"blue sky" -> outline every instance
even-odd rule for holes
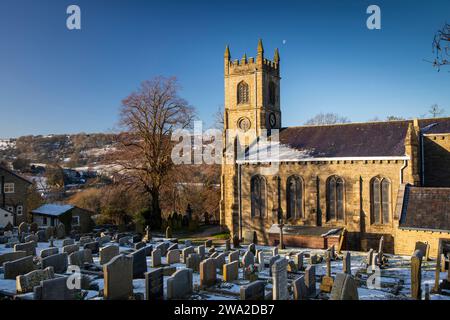
[[[336,112],[355,121],[365,121],[375,117],[384,118],[389,115],[412,117],[425,114],[430,105],[437,103],[450,114],[450,69],[437,72],[423,59],[432,59],[431,44],[434,34],[446,21],[450,22],[450,1],[413,1],[409,0],[373,1],[344,0],[334,1],[314,0],[306,1],[218,1],[70,0],[0,0],[0,137],[12,137],[29,134],[92,132],[110,131],[116,127],[121,100],[138,87],[141,81],[158,75],[177,76],[182,87],[181,95],[197,108],[199,117],[209,125],[217,108],[223,105],[223,54],[225,45],[230,44],[232,58],[241,58],[244,52],[255,57],[258,38],[263,38],[266,56],[272,58],[275,47],[280,48],[282,81],[281,98],[284,126],[299,125],[319,112]],[[66,7],[71,4],[79,4],[82,14],[82,31],[69,31],[66,27]],[[366,9],[372,3],[381,7],[381,30],[367,30],[366,25]]]

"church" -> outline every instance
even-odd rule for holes
[[[343,234],[343,249],[362,250],[377,249],[379,240],[383,235],[386,252],[409,255],[413,253],[417,241],[428,242],[430,246],[430,256],[436,257],[439,252],[450,252],[450,118],[442,118],[288,127],[282,127],[280,54],[277,48],[272,60],[266,58],[262,41],[258,41],[256,58],[244,56],[234,61],[227,45],[224,56],[224,84],[225,92],[224,115],[224,131],[237,132],[235,137],[224,134],[226,143],[235,146],[240,143],[247,152],[265,132],[276,132],[281,152],[277,158],[252,160],[238,157],[230,163],[223,155],[221,181],[221,224],[227,227],[232,235],[237,235],[245,242],[275,245],[279,243],[279,222],[283,223],[284,244],[288,246],[325,249],[338,242]],[[253,131],[255,141],[241,141],[240,135]],[[273,165],[276,161],[277,170],[271,172],[263,169]]]

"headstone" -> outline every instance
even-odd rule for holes
[[[210,240],[206,240],[204,244],[206,248],[208,248],[212,246],[212,240],[208,239]]]
[[[133,252],[130,255],[133,259],[132,263],[133,267],[133,278],[144,278],[144,273],[147,272],[146,249],[144,248],[141,249]]]
[[[283,258],[279,258],[272,266],[273,291],[273,300],[288,300],[289,298],[288,288],[287,275],[287,263],[288,265],[287,259]]]
[[[36,234],[38,237],[38,242],[46,242],[49,240],[46,237],[46,235],[45,230],[38,230],[36,233]]]
[[[272,247],[272,255],[274,256],[278,255],[279,251],[278,247],[274,247],[273,249]]]
[[[37,223],[36,222],[32,222],[29,227],[29,232],[34,233],[36,233],[38,231],[39,227]]]
[[[178,250],[178,243],[173,243],[175,244],[172,244],[169,246],[167,251],[176,250]]]
[[[370,249],[367,255],[366,262],[367,266],[368,266],[372,265],[373,261],[373,256],[374,250],[372,249]]]
[[[115,257],[120,254],[119,249],[120,248],[116,245],[110,245],[100,248],[99,255],[99,262],[102,266],[103,265],[109,262]]]
[[[172,276],[177,270],[176,266],[164,266],[166,267],[162,267],[163,272],[163,276]]]
[[[200,286],[203,287],[208,287],[214,285],[216,281],[216,265],[214,259],[209,258],[205,260],[200,263]]]
[[[4,279],[11,279],[15,280],[16,276],[25,274],[30,272],[34,270],[35,269],[32,256],[25,256],[27,257],[16,259],[18,260],[8,261],[3,263],[4,271]]]
[[[315,266],[308,266],[305,271],[305,284],[307,288],[308,296],[309,297],[315,296],[316,294],[316,287],[315,270]]]
[[[219,254],[218,252],[212,252],[214,253],[210,254],[209,258],[213,258],[213,259],[217,257]]]
[[[240,248],[240,244],[239,237],[236,233],[233,236],[233,240],[232,238],[233,244],[233,248],[236,249]]]
[[[28,233],[29,231],[29,225],[25,222],[23,222],[19,224],[18,228],[18,232],[19,236],[23,234],[24,233]]]
[[[145,273],[145,286],[146,290],[145,299],[148,300],[162,300],[164,297],[163,273],[163,272],[162,268],[158,268],[156,269],[155,269]]]
[[[287,270],[288,272],[293,273],[297,273],[298,271],[297,266],[294,261],[290,260],[286,260],[288,261]]]
[[[272,276],[272,265],[273,265],[275,261],[276,261],[281,257],[278,255],[276,256],[274,256],[270,258],[269,263],[269,275]]]
[[[182,251],[182,258],[184,263],[186,263],[186,260],[189,254],[194,253],[194,247],[191,246],[191,247],[184,248]]]
[[[257,280],[247,285],[244,285],[240,287],[240,300],[264,300],[265,298],[265,281],[261,280]]]
[[[9,252],[1,254],[0,255],[0,268],[3,264],[4,263],[10,261],[19,260],[17,259],[23,258],[27,256],[27,252],[25,251],[16,251],[12,252]]]
[[[429,254],[430,256],[430,251],[431,247],[429,243],[427,242],[425,242],[427,246],[426,245],[426,250],[425,259],[424,257],[425,261],[429,261],[430,259]]]
[[[30,292],[33,292],[33,288],[40,285],[40,282],[46,280],[54,278],[54,272],[53,267],[48,267],[42,270],[35,270],[28,273],[24,275],[20,275],[16,277],[16,290],[18,294],[22,294]]]
[[[320,291],[328,293],[331,292],[334,283],[334,279],[331,276],[331,252],[327,250],[326,255],[326,275],[322,277],[322,281],[320,287]]]
[[[144,242],[148,243],[152,239],[151,230],[150,232],[150,227],[148,224],[145,228],[145,235],[143,239]]]
[[[336,275],[336,279],[333,285],[330,296],[330,300],[359,300],[358,292],[357,288],[357,284],[354,278],[349,274],[343,273],[339,273]]]
[[[155,246],[155,250],[158,249],[161,251],[161,255],[164,256],[165,256],[169,247],[169,243],[165,242],[163,242],[159,243],[159,244]]]
[[[60,223],[56,226],[56,237],[59,239],[63,239],[66,235],[65,228],[64,224]]]
[[[166,238],[168,239],[172,238],[172,229],[169,225],[166,229]]]
[[[293,281],[293,288],[294,300],[305,300],[307,296],[307,289],[305,283],[304,277],[303,275]]]
[[[41,250],[40,255],[41,258],[44,258],[49,256],[54,255],[59,253],[59,249],[56,247],[52,247],[54,248],[49,248]]]
[[[254,256],[256,253],[256,247],[254,243],[252,243],[248,245],[248,247],[247,251],[251,252]]]
[[[75,244],[75,240],[73,239],[64,239],[62,242],[62,247]]]
[[[180,269],[174,273],[171,277],[167,279],[167,299],[183,299],[188,297],[192,293],[193,285],[192,286],[193,278],[193,273],[191,269]]]
[[[343,259],[343,271],[346,275],[347,274],[351,275],[351,253],[348,251],[344,254]]]
[[[89,249],[85,249],[83,250],[75,251],[68,255],[69,263],[69,265],[76,265],[80,267],[81,268],[83,268],[85,264],[92,264],[93,262],[92,254],[90,250]]]
[[[67,253],[59,253],[44,258],[42,259],[41,264],[42,268],[46,268],[50,266],[52,266],[54,270],[55,273],[59,273],[63,274],[67,271],[68,263],[68,257]]]
[[[24,251],[28,254],[27,255],[35,256],[36,255],[36,251],[37,243],[34,241],[29,241],[31,242],[27,242],[19,244],[15,244],[14,247],[14,251]]]
[[[190,240],[185,240],[184,245],[186,246],[184,247],[188,247],[192,246],[192,241]]]
[[[205,257],[205,246],[203,245],[199,245],[196,249],[197,252],[201,260],[202,259]]]
[[[161,264],[161,251],[158,249],[156,249],[152,251],[152,255],[151,266],[154,268],[159,267]]]
[[[34,234],[33,234],[26,236],[24,239],[25,242],[28,242],[33,241],[37,243],[39,240],[38,236]]]
[[[84,247],[84,249],[88,249],[91,250],[92,254],[96,254],[99,253],[99,249],[100,247],[99,242],[93,241],[95,242],[90,242],[85,244]]]
[[[415,243],[415,247],[414,251],[419,250],[420,250],[420,251],[422,255],[422,257],[424,257],[426,256],[427,248],[428,244],[425,242],[421,242],[419,241]]]
[[[82,236],[84,237],[80,237],[79,241],[79,245],[81,246],[85,246],[84,245],[93,241],[92,237],[88,236]]]
[[[304,254],[305,253],[301,252],[294,255],[294,261],[297,266],[297,269],[300,271],[304,270]]]
[[[200,264],[201,260],[199,255],[196,253],[190,253],[186,259],[186,267],[192,269],[194,273],[195,272],[199,272],[200,270]]]
[[[80,295],[80,289],[72,289],[67,286],[67,282],[70,281],[68,277],[60,277],[41,281],[39,286],[34,287],[33,291],[34,293],[34,300],[76,300]]]
[[[180,263],[180,250],[176,249],[173,249],[168,251],[166,259],[168,264]]]
[[[255,259],[253,253],[251,251],[247,251],[244,255],[242,259],[242,263],[244,268],[248,267],[249,266],[254,264],[255,263],[254,261]]]
[[[78,251],[79,249],[79,245],[77,244],[73,244],[71,245],[67,245],[62,247],[62,252],[66,252],[69,255],[74,252]]]
[[[318,255],[316,254],[311,254],[310,257],[310,264],[313,265],[319,263],[318,259]]]
[[[384,236],[381,236],[380,240],[379,240],[378,257],[378,262],[381,264],[383,261],[383,257],[384,253],[383,248],[384,250]]]
[[[238,261],[239,263],[239,259],[240,255],[239,250],[238,250],[231,252],[228,256],[228,260],[229,262]]]
[[[260,272],[264,271],[265,263],[264,257],[264,253],[263,251],[259,251],[258,254],[258,271]]]
[[[49,226],[45,229],[45,233],[47,241],[52,237],[55,235],[55,230],[53,226]]]
[[[104,298],[108,300],[119,300],[128,299],[133,293],[133,260],[132,256],[118,255],[109,262],[103,266],[104,278]]]
[[[213,246],[210,246],[212,247],[208,249],[208,254],[210,255],[214,253],[215,252],[216,252],[214,244]]]
[[[230,239],[226,239],[225,242],[225,250],[226,252],[231,250]]]
[[[119,246],[129,246],[131,243],[132,237],[130,236],[124,236],[126,237],[121,237],[118,242],[119,244]]]
[[[217,270],[218,268],[221,272],[226,261],[225,258],[226,257],[225,253],[220,253],[222,254],[217,255],[214,259]]]
[[[412,298],[417,300],[421,300],[422,293],[421,286],[421,267],[423,255],[421,250],[419,249],[414,252],[414,253],[411,258],[411,296]]]
[[[430,300],[430,293],[429,284],[425,284],[425,289],[424,300]]]
[[[98,241],[101,246],[112,241],[111,236],[107,235],[104,235],[100,237],[95,241]]]
[[[229,282],[234,281],[238,279],[239,271],[239,263],[238,261],[234,261],[223,265],[223,278],[225,282]]]

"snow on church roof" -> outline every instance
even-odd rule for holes
[[[46,204],[32,211],[33,214],[38,214],[52,216],[59,216],[73,209],[75,207],[71,205],[50,204]]]

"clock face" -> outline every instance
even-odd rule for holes
[[[243,117],[238,120],[238,125],[239,129],[240,129],[245,132],[249,130],[251,126],[251,124],[250,120],[246,117]]]
[[[276,125],[276,117],[274,113],[271,113],[269,116],[269,123],[272,128]]]

